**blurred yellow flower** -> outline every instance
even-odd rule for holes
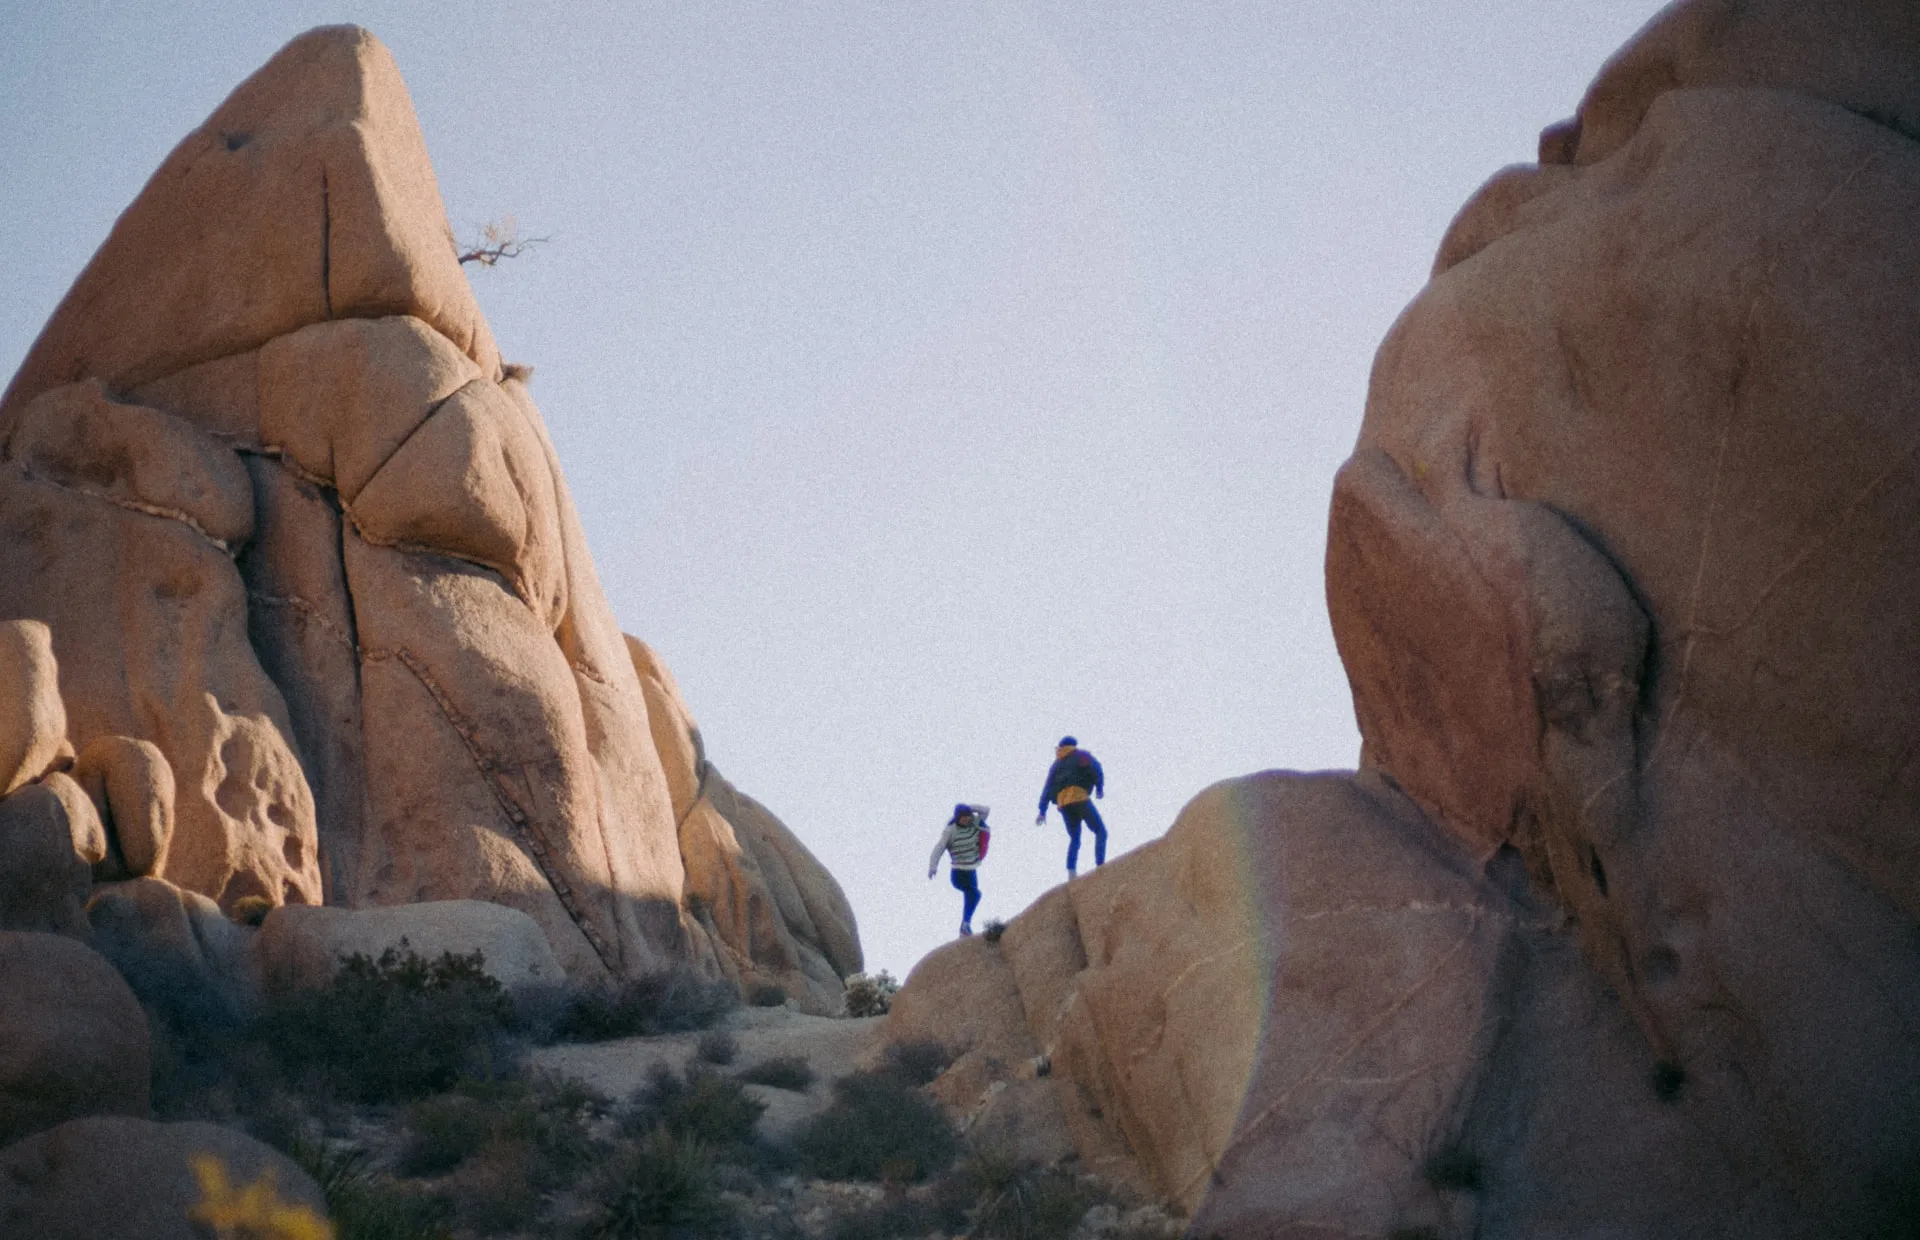
[[[210,1154],[198,1154],[189,1161],[201,1191],[201,1201],[190,1211],[192,1220],[211,1226],[216,1240],[335,1240],[331,1225],[306,1205],[280,1199],[271,1168],[245,1187],[234,1187],[221,1160]]]

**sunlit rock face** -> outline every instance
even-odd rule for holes
[[[1263,775],[1204,793],[1161,844],[1112,864],[1065,903],[1082,912],[1102,887],[1153,881],[1204,820],[1261,952],[1262,1002],[1218,1005],[1210,1029],[1179,1034],[1171,1012],[1202,1000],[1193,979],[1248,948],[1223,930],[1123,974],[1088,953],[1082,986],[1125,985],[1145,1016],[1101,1028],[1099,1068],[1055,1058],[1057,1105],[1088,1094],[1145,1178],[1195,1212],[1196,1235],[1726,1236],[1906,1236],[1920,1217],[1920,527],[1920,10],[1907,3],[1715,2],[1673,6],[1603,69],[1576,118],[1542,134],[1542,163],[1504,170],[1465,207],[1443,243],[1434,276],[1379,349],[1360,443],[1335,482],[1327,554],[1328,601],[1365,743],[1357,777]],[[1020,987],[1017,1025],[1041,1055],[1051,1017]],[[913,992],[959,970],[930,960],[900,998],[909,1019],[922,1009]],[[1061,916],[1045,901],[1002,939],[1017,982],[1027,919]],[[1216,917],[1173,886],[1165,916]],[[1240,1075],[1235,1119],[1222,1124],[1219,1081]],[[1182,1141],[1164,1140],[1177,1107],[1203,1118]],[[1187,1102],[1162,1086],[1172,1059]],[[1108,1152],[1075,1132],[1083,1159]]]
[[[835,950],[799,953],[793,934],[823,938],[816,921],[790,930],[785,905],[753,875],[736,884],[772,910],[751,943],[689,910],[681,828],[640,677],[601,589],[545,425],[515,367],[505,367],[462,274],[408,95],[387,51],[365,30],[337,26],[297,38],[180,144],[120,221],[43,332],[0,405],[0,612],[49,625],[74,748],[108,735],[151,743],[171,771],[173,826],[168,854],[149,871],[231,908],[240,899],[370,906],[472,897],[527,911],[575,975],[633,975],[676,964],[785,982],[814,1009],[837,1008],[839,976],[858,966],[857,934],[840,889],[796,841],[818,906],[836,911]],[[702,857],[703,882],[728,860]]]

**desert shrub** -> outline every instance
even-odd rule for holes
[[[860,973],[849,976],[845,982],[845,1009],[848,1016],[857,1018],[884,1015],[889,1011],[893,997],[899,989],[899,984],[885,969],[873,974]]]
[[[453,1091],[408,1106],[403,1118],[408,1138],[400,1157],[400,1169],[405,1175],[441,1175],[496,1147],[522,1146],[532,1155],[525,1178],[541,1189],[554,1186],[594,1156],[595,1144],[589,1127],[593,1118],[607,1109],[607,1099],[570,1078],[537,1077],[493,1082],[464,1081]]]
[[[821,1178],[914,1181],[939,1172],[951,1163],[958,1149],[958,1137],[938,1105],[914,1088],[885,1073],[855,1073],[834,1083],[835,1101],[803,1127],[794,1144],[804,1166]]]
[[[926,1039],[891,1043],[885,1047],[879,1072],[908,1086],[916,1088],[929,1084],[950,1066],[954,1057],[944,1045],[936,1040]]]
[[[727,982],[704,979],[690,970],[676,969],[626,981],[582,986],[568,991],[543,1040],[550,1041],[588,1042],[698,1030],[709,1027],[739,1004],[737,992]]]
[[[1097,1194],[1083,1187],[1070,1173],[1042,1168],[999,1150],[974,1151],[961,1165],[961,1178],[974,1190],[978,1203],[970,1235],[1005,1240],[1065,1240],[1098,1199]]]
[[[998,943],[1006,930],[1006,924],[1002,919],[994,918],[986,922],[983,931],[983,937],[987,943]]]
[[[496,1136],[441,1183],[442,1195],[452,1203],[454,1220],[463,1233],[491,1234],[524,1231],[535,1222],[543,1203],[543,1180],[548,1179],[539,1151],[527,1140]]]
[[[481,953],[459,956],[447,953],[432,963],[411,952],[403,956],[389,948],[377,962],[360,953],[347,958],[326,987],[287,994],[266,1008],[255,1032],[302,1083],[367,1103],[402,1101],[444,1090],[464,1076],[490,1077],[511,1070],[510,1033],[515,1023],[513,1009],[499,983],[485,972]]]
[[[437,1176],[452,1170],[481,1149],[494,1136],[495,1118],[486,1105],[476,1099],[459,1094],[441,1094],[409,1106],[404,1117],[407,1139],[398,1164],[400,1173],[411,1176]]]
[[[337,1240],[450,1240],[447,1209],[443,1203],[405,1191],[392,1178],[371,1170],[366,1152],[355,1147],[330,1147],[322,1143],[295,1141],[287,1152],[317,1183],[325,1198]]]
[[[739,1079],[745,1082],[795,1092],[802,1092],[810,1088],[816,1078],[816,1073],[804,1058],[797,1056],[782,1056],[765,1060],[751,1066],[737,1074]]]
[[[730,1211],[719,1192],[710,1155],[697,1141],[659,1127],[615,1158],[597,1182],[601,1204],[582,1234],[590,1240],[660,1240],[679,1235],[709,1235],[723,1230],[730,1220]]]
[[[756,1007],[768,1008],[784,1006],[789,997],[785,989],[774,983],[762,983],[753,987],[749,995],[749,1002]]]
[[[623,1125],[631,1132],[643,1132],[658,1126],[677,1136],[689,1138],[709,1147],[725,1147],[750,1143],[765,1104],[747,1093],[739,1081],[695,1066],[682,1077],[663,1065],[655,1066],[648,1084],[636,1093]]]
[[[697,1043],[697,1055],[700,1060],[707,1063],[723,1066],[731,1064],[738,1056],[739,1048],[737,1040],[723,1030],[714,1029],[703,1033]]]

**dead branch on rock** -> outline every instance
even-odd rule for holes
[[[549,241],[548,237],[524,237],[520,236],[515,218],[510,215],[483,225],[479,237],[463,246],[456,243],[456,253],[460,264],[477,263],[484,267],[492,267],[502,260],[520,257],[531,247]]]

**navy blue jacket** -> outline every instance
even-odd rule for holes
[[[1050,768],[1039,804],[1039,812],[1043,815],[1059,793],[1066,788],[1075,786],[1104,795],[1104,773],[1098,760],[1085,749],[1076,749],[1064,756],[1056,759]]]

